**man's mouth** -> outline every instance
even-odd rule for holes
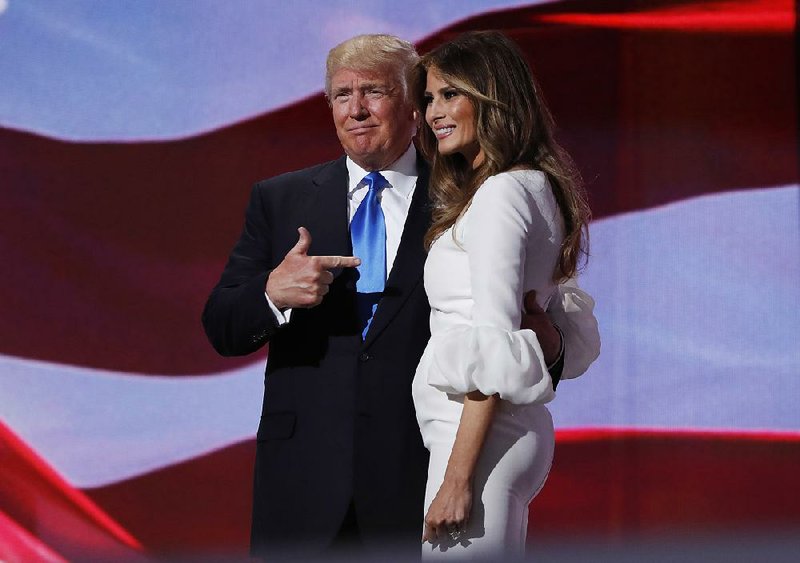
[[[368,132],[378,126],[374,125],[361,125],[359,126],[348,129],[348,132],[353,134],[357,134],[364,133]]]

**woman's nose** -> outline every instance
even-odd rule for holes
[[[426,119],[430,124],[437,119],[443,117],[443,113],[441,105],[437,100],[432,100],[428,105],[426,111]]]

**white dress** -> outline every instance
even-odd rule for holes
[[[544,404],[554,398],[552,384],[537,337],[531,330],[520,330],[523,294],[535,288],[538,302],[545,308],[551,296],[559,296],[552,279],[563,236],[563,220],[545,175],[537,170],[516,170],[490,177],[477,191],[469,208],[452,229],[443,233],[431,247],[425,267],[424,281],[431,307],[431,339],[421,359],[413,384],[413,398],[424,443],[431,453],[425,504],[425,514],[440,487],[458,428],[465,394],[476,389],[487,395],[499,394],[501,398],[476,466],[473,489],[473,505],[466,532],[457,543],[423,544],[423,559],[451,558],[490,559],[500,554],[518,556],[524,552],[529,504],[545,482],[553,457],[554,434],[551,416]]]

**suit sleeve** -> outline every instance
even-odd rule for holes
[[[538,339],[532,330],[520,330],[523,287],[527,245],[548,237],[548,230],[534,196],[516,182],[501,178],[489,179],[478,191],[464,220],[464,246],[468,254],[473,303],[472,326],[456,326],[438,335],[427,380],[429,384],[445,392],[462,394],[477,390],[486,395],[498,394],[501,398],[515,404],[547,403],[554,397],[552,383]]]
[[[249,354],[264,345],[278,329],[279,323],[266,301],[265,292],[266,281],[271,272],[272,262],[268,203],[264,197],[265,184],[256,184],[253,189],[247,209],[243,231],[231,254],[218,284],[212,291],[205,306],[202,316],[203,325],[210,342],[218,353],[225,356],[232,356]]]
[[[557,293],[550,302],[547,312],[553,322],[561,328],[564,338],[564,351],[563,366],[560,379],[570,379],[582,375],[596,359],[599,355],[601,344],[598,323],[593,313],[595,303],[591,296],[579,287],[574,278],[560,285]]]

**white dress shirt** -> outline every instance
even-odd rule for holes
[[[379,196],[386,223],[386,247],[387,275],[391,272],[397,253],[418,178],[418,172],[416,164],[417,156],[413,142],[401,157],[385,169],[379,171],[389,184],[382,190]],[[368,192],[368,185],[362,180],[369,172],[358,165],[348,156],[346,162],[348,174],[348,225]],[[288,323],[291,313],[291,309],[280,311],[264,292],[268,304],[280,324]]]
[[[416,152],[412,144],[402,156],[386,169],[379,171],[387,181],[389,185],[381,191],[379,198],[386,222],[386,257],[387,275],[390,273],[396,256],[418,177],[416,166]],[[350,222],[359,206],[368,193],[368,186],[362,179],[370,172],[362,168],[348,157],[346,161],[349,177],[348,202],[348,222]]]

